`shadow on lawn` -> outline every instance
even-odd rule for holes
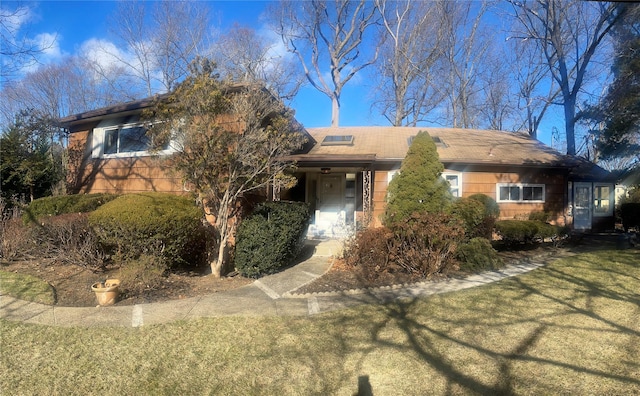
[[[612,315],[608,307],[624,303],[626,308],[640,306],[636,260],[639,253],[637,249],[619,253],[625,262],[601,266],[588,256],[580,261],[568,261],[566,265],[545,267],[538,270],[541,276],[515,277],[504,280],[499,286],[501,291],[482,294],[472,292],[458,298],[451,295],[401,299],[391,301],[376,292],[350,297],[355,303],[371,302],[374,310],[383,315],[370,315],[341,317],[342,323],[334,323],[334,328],[360,326],[371,335],[369,342],[357,349],[361,356],[352,368],[352,375],[363,370],[366,356],[384,348],[414,355],[446,379],[446,394],[463,393],[510,395],[533,384],[546,392],[570,392],[571,385],[544,382],[546,373],[555,370],[570,383],[587,377],[596,384],[606,379],[618,390],[631,388],[640,390],[640,379],[631,374],[639,368],[633,357],[636,352],[627,352],[619,362],[615,353],[610,356],[615,367],[595,363],[578,347],[583,340],[585,348],[602,345],[614,337],[613,344],[623,343],[629,351],[637,350],[640,332],[631,319]],[[341,338],[342,352],[354,349],[347,336],[335,334]],[[402,336],[391,338],[385,332],[390,328],[400,329]],[[482,369],[465,367],[468,356],[476,365],[486,363]],[[567,353],[559,355],[548,348],[568,348]],[[542,376],[525,374],[531,367]],[[376,389],[369,384],[370,394],[375,394]],[[580,340],[585,333],[589,338]],[[575,349],[567,347],[577,344]]]

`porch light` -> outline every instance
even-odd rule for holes
[[[321,173],[324,174],[329,174],[331,170],[331,168],[325,167],[323,168],[321,168]]]

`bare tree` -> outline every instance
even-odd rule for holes
[[[441,55],[440,47],[442,40],[442,31],[439,27],[439,19],[435,3],[431,2],[376,0],[375,3],[381,14],[382,34],[384,38],[374,78],[380,80],[374,94],[376,99],[373,103],[394,126],[414,126],[419,122],[424,121],[427,114],[440,104],[443,96],[433,78],[433,67]]]
[[[288,50],[295,54],[299,59],[307,79],[313,87],[332,100],[332,126],[339,126],[340,100],[344,86],[362,69],[374,63],[377,58],[377,45],[372,54],[363,54],[363,44],[369,40],[369,33],[373,34],[373,27],[376,22],[378,14],[373,4],[365,0],[337,0],[333,1],[315,0],[301,2],[295,1],[283,0],[272,10],[275,20],[275,30],[281,37]],[[330,77],[325,77],[327,71]]]
[[[483,71],[483,62],[491,42],[483,24],[483,19],[488,6],[486,2],[436,2],[439,12],[444,41],[442,45],[443,57],[443,63],[441,83],[447,98],[447,123],[454,127],[469,128],[478,126],[477,110],[474,106],[474,101],[482,90],[479,81],[479,76]]]
[[[514,36],[523,40],[536,40],[553,79],[559,86],[561,102],[564,112],[567,154],[576,155],[576,142],[575,129],[577,121],[577,110],[578,98],[585,85],[589,69],[594,57],[612,28],[620,18],[622,8],[613,3],[605,2],[589,2],[574,0],[551,0],[521,1],[509,0],[513,7],[515,17],[520,23],[521,29]]]
[[[282,159],[303,145],[304,138],[290,111],[278,100],[261,87],[253,85],[230,85],[219,81],[211,61],[199,59],[193,66],[193,72],[182,82],[146,116],[152,121],[161,121],[153,123],[149,132],[155,137],[154,141],[161,145],[171,137],[175,141],[177,153],[171,158],[171,162],[198,196],[207,214],[213,216],[216,235],[217,255],[211,263],[212,273],[217,277],[221,277],[228,250],[229,239],[234,233],[240,211],[239,199],[248,194],[260,192],[277,177],[281,180],[291,179],[284,174],[291,164]]]
[[[13,76],[26,66],[38,63],[38,56],[53,45],[53,41],[38,42],[28,36],[24,31],[24,27],[30,13],[29,7],[19,5],[14,9],[0,7],[0,78],[6,80]]]
[[[148,96],[159,91],[168,91],[182,78],[186,75],[189,63],[204,49],[203,43],[209,20],[206,3],[187,1],[166,1],[154,3],[150,11],[148,3],[137,1],[121,1],[111,19],[112,31],[126,50],[121,52],[105,46],[102,50],[128,69],[131,75],[142,81]]]
[[[304,80],[304,76],[300,72],[297,62],[289,52],[281,53],[278,47],[282,47],[280,40],[276,42],[270,41],[267,37],[258,35],[254,29],[235,24],[228,32],[220,37],[214,45],[212,53],[212,58],[217,61],[222,77],[232,81],[254,83],[260,83],[282,99],[291,100],[296,95]]]

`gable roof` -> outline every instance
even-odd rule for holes
[[[316,144],[306,155],[307,157],[356,156],[375,155],[376,161],[401,161],[407,153],[411,138],[421,131],[426,131],[434,138],[439,138],[437,149],[441,162],[448,163],[524,165],[544,165],[551,166],[562,165],[566,159],[563,155],[525,134],[486,130],[447,128],[407,127],[328,127],[324,128],[306,128],[317,142],[322,142],[325,137],[331,135],[353,135],[352,145],[326,145]]]

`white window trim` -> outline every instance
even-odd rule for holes
[[[92,158],[112,159],[117,158],[130,158],[145,157],[159,155],[168,155],[176,152],[177,150],[175,140],[170,141],[167,149],[153,152],[148,150],[116,153],[108,154],[104,153],[106,131],[116,129],[123,129],[143,126],[143,124],[139,122],[135,122],[131,123],[107,125],[93,129],[92,148]]]
[[[442,176],[443,180],[447,181],[446,177],[449,176],[456,176],[458,179],[458,184],[456,187],[458,191],[458,195],[457,198],[461,198],[462,196],[463,177],[463,173],[461,172],[456,172],[446,171],[441,173],[441,178]]]
[[[546,188],[545,184],[516,183],[496,183],[496,202],[501,203],[544,203],[546,200]],[[520,191],[519,200],[500,200],[500,187],[519,187]],[[543,200],[523,200],[523,187],[542,187],[542,192]]]
[[[613,215],[614,199],[614,195],[615,185],[608,183],[594,183],[592,188],[593,188],[592,194],[593,216],[596,217],[607,217]],[[597,212],[595,202],[596,198],[596,187],[609,187],[609,207],[607,212]]]

